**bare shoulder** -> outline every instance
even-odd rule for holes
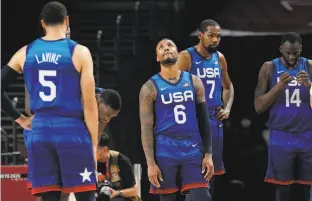
[[[17,51],[10,60],[7,65],[9,66],[17,72],[20,73],[22,73],[22,69],[26,59],[26,53],[27,45],[24,46]]]
[[[149,80],[143,84],[140,91],[140,100],[141,102],[143,98],[147,100],[145,101],[154,101],[156,97],[157,91],[155,86],[152,80]]]
[[[78,43],[75,47],[73,54],[76,56],[81,56],[90,54],[90,52],[89,48],[83,45],[79,44]]]
[[[261,68],[260,71],[261,72],[267,76],[271,76],[274,70],[274,66],[273,61],[268,61],[264,62],[264,63]]]
[[[186,50],[184,50],[179,53],[179,57],[182,57],[184,59],[191,59],[190,53]]]
[[[220,60],[222,59],[226,59],[225,58],[224,54],[219,51],[218,50],[218,55]]]
[[[190,53],[186,50],[184,50],[179,53],[178,61],[178,65],[179,69],[185,71],[189,71],[191,67],[191,57]]]

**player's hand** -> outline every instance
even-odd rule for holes
[[[297,77],[297,81],[301,84],[305,84],[304,85],[309,88],[311,85],[311,84],[308,73],[302,70],[298,73]]]
[[[30,116],[32,117],[27,117],[23,115],[22,115],[17,119],[15,120],[20,126],[27,130],[31,130],[32,125],[32,121],[34,117],[34,115]]]
[[[160,187],[159,180],[162,181],[163,181],[163,180],[160,169],[159,168],[156,164],[151,164],[153,165],[148,165],[148,176],[150,183],[154,185],[154,186],[158,188]]]
[[[110,194],[110,199],[112,199],[119,196],[119,191],[113,190],[115,189],[110,188],[111,196]]]
[[[206,174],[204,176],[205,180],[208,181],[211,179],[214,174],[214,167],[212,159],[212,155],[210,154],[206,154],[204,158],[203,157],[202,166],[202,172],[203,174],[206,170]]]
[[[290,76],[288,72],[285,72],[281,74],[280,77],[280,82],[286,85],[287,84],[292,81],[293,78]]]
[[[216,108],[217,113],[216,116],[217,120],[220,120],[221,121],[229,118],[230,112],[228,109],[224,109],[220,106]]]

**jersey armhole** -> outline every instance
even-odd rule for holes
[[[69,39],[67,39],[67,42],[71,57],[73,56],[73,54],[74,50],[78,43],[75,42]]]
[[[191,48],[187,48],[187,52],[189,53],[190,57],[190,66],[188,72],[191,72],[192,71],[193,63],[193,56],[192,52],[194,51],[194,47],[189,47]]]
[[[155,87],[156,91],[155,101],[157,99],[159,92],[159,88],[157,84],[156,85],[156,81],[152,78],[149,79],[153,82],[153,83]],[[158,76],[158,75],[157,74],[157,76]]]
[[[192,77],[193,77],[191,73],[189,73],[189,77],[192,88],[195,93],[193,93],[193,97],[195,101],[196,98],[196,91],[193,81]]]

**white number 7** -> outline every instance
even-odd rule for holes
[[[44,80],[46,79],[44,78],[49,76],[52,77],[52,76],[55,77],[57,75],[55,70],[39,70],[39,80],[40,84],[44,87],[46,87],[50,88],[50,93],[49,95],[45,95],[45,93],[41,91],[39,93],[40,98],[44,101],[49,102],[53,101],[56,97],[56,85],[51,81]]]
[[[207,80],[207,84],[213,85],[211,87],[211,89],[209,94],[209,98],[212,99],[213,97],[213,95],[215,87],[215,81],[213,80]]]

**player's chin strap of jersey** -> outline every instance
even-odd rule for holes
[[[11,82],[15,80],[17,76],[21,75],[6,64],[1,70],[1,105],[2,109],[4,112],[15,120],[19,118],[21,115],[21,113],[15,108],[5,91],[11,83]]]
[[[207,153],[212,154],[212,135],[210,129],[210,123],[207,103],[205,102],[201,102],[203,103],[196,104],[196,111],[198,122],[199,131],[202,139],[203,149],[203,150],[205,154]]]

